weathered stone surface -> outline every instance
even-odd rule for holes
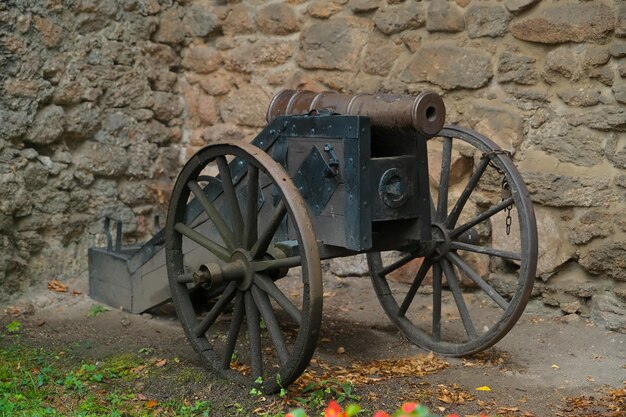
[[[613,202],[617,201],[617,197],[609,186],[609,180],[606,178],[590,177],[576,177],[564,175],[558,175],[547,173],[528,172],[523,175],[530,194],[533,201],[547,206],[558,207],[596,207],[607,206]]]
[[[180,29],[184,26],[183,25],[180,12],[177,8],[171,8],[166,11],[160,16],[158,29],[154,35],[154,40],[157,42],[169,44],[178,44],[183,42],[185,38],[185,31]]]
[[[404,32],[400,35],[401,39],[406,47],[408,48],[411,53],[415,53],[421,45],[421,33],[417,30],[410,30]]]
[[[588,167],[601,163],[603,160],[602,144],[605,139],[605,135],[594,132],[582,126],[577,127],[573,127],[560,118],[557,117],[545,123],[536,130],[529,132],[528,139],[539,148],[547,152],[562,161],[572,163],[576,165]]]
[[[277,35],[284,35],[299,31],[299,25],[296,14],[293,8],[287,4],[283,3],[275,3],[267,6],[262,9],[257,13],[256,18],[257,23],[261,31],[265,33]]]
[[[537,83],[538,75],[535,66],[536,59],[525,56],[517,55],[507,52],[503,52],[498,59],[497,70],[497,74],[496,78],[499,83],[504,83],[513,82],[517,84],[530,85]]]
[[[539,248],[537,266],[537,276],[549,275],[555,271],[568,260],[574,256],[573,249],[563,243],[566,239],[567,234],[559,225],[560,221],[558,213],[550,209],[535,205],[535,213],[537,222],[538,240]],[[512,216],[512,225],[509,236],[506,233],[506,213],[502,212],[491,217],[492,245],[495,247],[511,251],[518,252],[520,247],[519,221],[515,215]]]
[[[609,64],[603,66],[594,68],[588,71],[589,78],[596,80],[607,86],[612,86],[614,82],[614,74],[612,66]]]
[[[231,91],[234,86],[234,77],[229,73],[217,70],[218,71],[209,75],[201,77],[192,77],[187,75],[188,80],[193,83],[197,82],[205,92],[211,95],[216,96],[224,95]]]
[[[494,141],[502,148],[514,153],[521,143],[524,137],[522,119],[517,112],[508,106],[486,100],[473,100],[468,105],[469,110],[467,116],[467,120],[471,126],[482,134]]]
[[[34,19],[35,26],[39,32],[41,37],[42,42],[49,48],[54,48],[58,46],[61,42],[63,38],[64,32],[63,28],[56,24],[49,18],[39,16],[35,16]]]
[[[580,68],[584,51],[585,50],[577,46],[573,47],[563,46],[550,51],[546,56],[544,66],[544,80],[549,83],[555,83],[558,79],[558,77],[563,77],[569,79],[577,79],[581,72]]]
[[[626,104],[626,84],[618,84],[620,85],[615,85],[612,90],[615,98],[617,102],[621,103]]]
[[[129,162],[127,153],[125,149],[119,146],[99,143],[97,142],[84,142],[76,152],[76,163],[78,168],[86,170],[97,176],[114,177],[122,175],[126,171]]]
[[[251,9],[246,5],[242,3],[233,6],[223,23],[223,30],[226,35],[230,35],[251,33],[255,31],[256,26]]]
[[[617,167],[622,169],[626,169],[626,137],[617,135],[612,135],[608,138],[605,149],[605,153],[608,159]]]
[[[610,55],[616,58],[626,57],[626,40],[615,40],[610,44],[609,51]]]
[[[379,8],[381,3],[381,0],[350,0],[348,5],[352,11],[356,13],[367,12],[375,10]]]
[[[401,32],[405,30],[419,28],[425,24],[425,16],[420,6],[416,2],[410,1],[401,5],[389,6],[379,9],[374,16],[373,20],[376,27],[382,32],[388,35]]]
[[[326,19],[335,14],[339,12],[347,2],[347,0],[315,0],[311,2],[307,8],[307,13],[313,17],[322,19]]]
[[[613,10],[605,4],[598,1],[591,1],[580,3],[562,2],[544,9],[526,18],[512,23],[509,29],[511,34],[518,39],[533,42],[552,44],[570,42],[581,42],[601,39],[614,28],[614,21]]]
[[[610,57],[609,50],[606,46],[596,45],[586,45],[585,50],[585,54],[583,62],[584,66],[596,66],[605,64],[609,61]]]
[[[313,24],[303,30],[300,37],[300,52],[297,58],[298,64],[304,68],[313,69],[333,69],[351,71],[356,70],[360,52],[367,38],[369,22],[355,18],[338,18]]]
[[[470,38],[489,37],[500,37],[505,35],[508,31],[508,24],[511,18],[510,14],[501,6],[493,6],[473,5],[466,11],[466,20],[468,33]]]
[[[363,69],[367,74],[382,75],[387,75],[392,68],[396,60],[402,51],[402,47],[398,45],[392,40],[378,34],[374,33],[369,37],[365,50],[363,64]]]
[[[202,136],[206,143],[210,143],[218,141],[238,141],[243,140],[245,136],[241,129],[237,125],[231,124],[217,124],[205,130]]]
[[[163,92],[158,92],[154,92],[154,104],[153,108],[155,119],[165,122],[169,121],[180,115],[183,110],[183,106],[181,102],[180,97],[174,94]]]
[[[26,112],[11,111],[0,109],[0,125],[3,127],[0,130],[0,139],[8,141],[19,138],[27,132],[29,122]]]
[[[619,131],[626,131],[626,109],[618,105],[616,106],[601,106],[603,107],[593,111],[587,111],[583,113],[577,112],[565,115],[566,120],[571,124],[575,126],[584,125],[594,129],[606,131],[614,130]]]
[[[568,87],[557,91],[558,96],[567,104],[571,106],[584,107],[594,106],[600,102],[601,92],[600,88],[591,84],[580,84],[574,89]]]
[[[622,59],[617,61],[617,67],[619,75],[623,78],[626,78],[626,59]]]
[[[460,154],[457,150],[453,150],[451,157],[449,182],[449,186],[453,187],[461,182],[472,171],[473,163],[472,158],[466,157]],[[430,185],[433,187],[438,189],[440,181],[443,146],[441,141],[430,140],[428,144],[428,158]]]
[[[592,299],[591,308],[591,318],[597,323],[605,327],[606,329],[622,333],[626,333],[626,314],[623,312],[626,311],[626,304],[620,301],[615,297],[607,293],[595,295]]]
[[[578,220],[578,221],[571,229],[569,240],[574,244],[579,245],[587,243],[593,239],[599,237],[607,237],[613,230],[612,218],[610,214],[598,211],[587,211]]]
[[[615,35],[621,37],[626,37],[626,2],[621,1],[615,3],[616,10],[616,14]]]
[[[228,52],[225,59],[226,63],[226,68],[233,71],[251,73],[258,69],[258,65],[266,65],[271,66],[285,63],[293,54],[294,50],[294,46],[293,41],[287,40],[262,39],[256,40],[249,40],[245,39],[238,42],[237,46]]]
[[[366,257],[364,254],[348,257],[331,259],[329,262],[329,268],[330,272],[339,277],[356,276],[365,276],[369,275],[369,270]]]
[[[93,103],[87,102],[73,107],[67,111],[66,116],[65,137],[77,140],[83,140],[89,138],[96,132],[100,125],[100,111]]]
[[[215,31],[219,26],[217,18],[205,7],[198,4],[187,6],[183,20],[183,24],[189,35],[199,37],[204,37]]]
[[[209,46],[200,46],[187,49],[182,61],[183,68],[200,73],[209,73],[218,69],[222,62],[222,54],[214,48]]]
[[[40,144],[50,144],[59,139],[65,128],[65,113],[62,107],[54,105],[49,105],[38,112],[26,136],[26,140],[33,143]]]
[[[232,123],[246,126],[257,127],[264,127],[266,124],[265,115],[270,96],[260,87],[252,85],[245,85],[232,92],[221,101],[220,106],[220,113],[222,118],[225,123]]]
[[[514,14],[518,14],[528,9],[537,4],[541,0],[506,0],[504,4],[507,10]]]
[[[427,9],[426,28],[429,32],[462,32],[465,28],[465,22],[463,14],[461,10],[451,2],[444,0],[432,0]]]
[[[485,86],[493,76],[493,72],[490,54],[474,48],[461,48],[449,42],[432,42],[421,47],[409,62],[401,77],[403,82],[430,82],[448,90],[459,88],[466,88],[475,89]]]

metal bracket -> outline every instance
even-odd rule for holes
[[[116,221],[116,227],[115,248],[114,253],[120,254],[121,252],[122,228],[122,221],[113,219],[108,216],[105,216],[104,223],[104,232],[106,236],[107,240],[107,251],[112,253],[113,249],[112,236],[110,230],[110,224],[111,220]]]
[[[317,146],[313,146],[309,154],[302,163],[293,179],[294,183],[309,206],[315,215],[320,215],[333,195],[339,184],[336,174],[331,167],[326,161]],[[330,171],[331,175],[327,175]]]

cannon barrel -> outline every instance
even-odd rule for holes
[[[266,116],[268,123],[280,115],[291,115],[304,114],[314,111],[329,111],[346,115],[357,115],[368,116],[374,126],[387,127],[412,127],[420,134],[427,137],[431,137],[437,134],[444,125],[446,112],[443,100],[437,93],[429,91],[420,92],[417,96],[378,94],[365,94],[349,95],[332,92],[326,92],[316,93],[309,90],[281,90],[272,98]]]

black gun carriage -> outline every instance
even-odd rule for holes
[[[275,95],[267,111],[267,125],[251,143],[234,142],[211,144],[198,151],[185,165],[173,189],[164,235],[165,256],[171,296],[187,337],[206,365],[230,379],[261,387],[268,394],[293,383],[306,368],[314,352],[321,326],[323,297],[321,260],[365,253],[375,293],[388,317],[410,341],[425,349],[445,355],[460,356],[479,352],[495,344],[510,330],[523,312],[532,290],[537,260],[537,237],[533,206],[509,152],[472,130],[445,125],[445,107],[440,95],[426,91],[415,96],[353,95],[286,90]],[[408,282],[396,282],[394,274],[413,269]]]

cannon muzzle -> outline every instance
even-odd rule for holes
[[[437,93],[429,91],[420,92],[417,96],[378,94],[365,94],[349,95],[332,92],[315,93],[311,91],[297,90],[282,90],[275,95],[270,103],[266,116],[268,123],[280,115],[291,115],[306,114],[312,111],[329,111],[346,115],[355,115],[368,116],[374,126],[403,128],[412,126],[420,135],[431,137],[437,134],[444,125],[446,112],[443,100]]]

